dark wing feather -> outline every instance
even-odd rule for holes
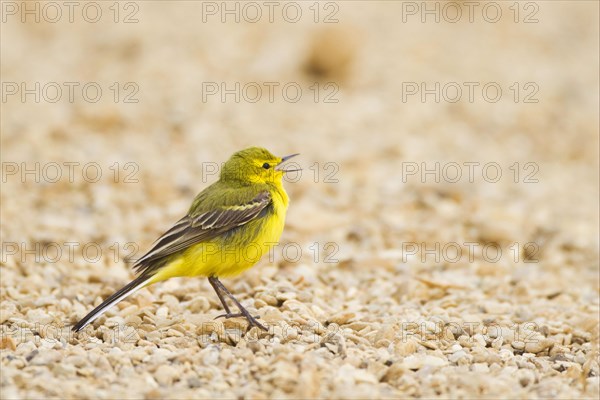
[[[138,260],[133,267],[136,271],[146,272],[150,269],[154,269],[156,263],[160,264],[159,260],[198,243],[210,240],[232,229],[249,222],[258,216],[271,202],[271,197],[269,191],[263,191],[248,203],[224,207],[208,211],[196,216],[187,215],[161,236],[151,250]]]

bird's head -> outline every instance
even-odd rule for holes
[[[301,169],[286,169],[282,163],[299,154],[294,154],[283,157],[279,157],[275,156],[265,149],[258,147],[251,147],[233,154],[229,160],[224,165],[221,172],[221,180],[235,181],[247,183],[260,183],[264,184],[269,183],[273,184],[280,183],[283,176],[286,172],[294,172]]]

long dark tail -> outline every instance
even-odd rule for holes
[[[78,332],[99,317],[110,308],[138,290],[142,288],[152,279],[152,275],[144,274],[138,277],[131,282],[120,289],[109,297],[97,307],[88,314],[76,324],[72,328],[73,331]]]

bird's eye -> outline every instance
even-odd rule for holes
[[[269,163],[265,163],[261,166],[265,169],[269,169],[270,168],[270,164]]]

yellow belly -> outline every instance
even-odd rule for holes
[[[281,236],[284,227],[287,204],[287,196],[284,191],[283,197],[273,200],[274,207],[273,212],[264,217],[250,222],[216,239],[194,245],[183,252],[181,256],[176,258],[159,270],[149,284],[175,277],[187,276],[220,277],[228,277],[237,275],[256,264],[263,256],[273,251]],[[278,197],[283,195],[277,193]]]

